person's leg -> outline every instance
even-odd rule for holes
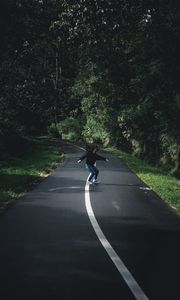
[[[94,176],[94,180],[97,180],[97,177],[99,173],[99,169],[98,171],[97,167],[93,166],[94,171],[95,175]]]
[[[91,181],[94,176],[95,176],[96,172],[94,169],[94,166],[89,164],[86,164],[86,167],[90,173],[87,179],[87,181]]]

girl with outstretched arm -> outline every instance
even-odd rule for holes
[[[85,164],[86,168],[90,173],[87,179],[87,184],[99,183],[97,179],[99,172],[99,171],[95,165],[96,161],[97,160],[101,160],[108,161],[108,159],[104,157],[97,154],[97,150],[98,150],[97,146],[95,146],[90,148],[89,148],[83,156],[79,158],[78,162],[79,164],[82,160],[86,159],[86,163]]]

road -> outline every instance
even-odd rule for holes
[[[180,300],[179,284],[180,228],[180,217],[118,159],[109,154],[100,153],[109,159],[109,163],[102,161],[98,162],[100,185],[85,187],[87,172],[84,167],[84,163],[76,164],[77,159],[82,155],[83,150],[66,142],[63,147],[66,154],[66,159],[51,175],[0,216],[0,300],[7,300],[102,300],[118,299],[125,300],[145,300]]]

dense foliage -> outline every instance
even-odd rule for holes
[[[180,68],[180,0],[153,0],[149,1],[141,0],[69,0],[65,1],[51,0],[4,0],[1,5],[0,14],[1,45],[0,53],[1,57],[0,66],[0,139],[6,144],[7,137],[22,135],[45,133],[48,127],[49,132],[57,134],[58,128],[61,135],[74,139],[82,138],[91,141],[98,141],[106,144],[115,144],[146,158],[169,165],[174,173],[178,173],[180,168],[180,134],[178,126],[180,122],[180,84],[179,80]]]

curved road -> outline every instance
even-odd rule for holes
[[[98,162],[101,184],[84,188],[87,174],[83,162],[77,165],[76,160],[82,155],[83,150],[65,142],[63,146],[67,159],[45,180],[32,191],[28,193],[0,217],[0,300],[7,300],[102,300],[118,299],[125,300],[176,300],[180,299],[179,285],[180,227],[180,217],[169,207],[118,159],[109,154],[103,154],[110,159],[108,163],[102,161]]]

